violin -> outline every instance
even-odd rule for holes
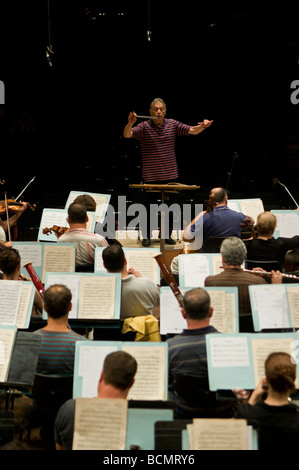
[[[65,232],[69,230],[70,229],[66,227],[62,227],[55,225],[49,228],[47,227],[44,228],[42,233],[48,235],[50,233],[54,232],[58,237],[65,233]]]
[[[18,202],[13,199],[8,199],[5,201],[0,201],[0,215],[5,213],[7,210],[12,213],[16,213],[22,210],[22,209],[24,205],[20,202]],[[36,208],[36,204],[30,205],[32,204],[26,203],[25,203],[27,207],[32,208],[30,209],[34,211]]]

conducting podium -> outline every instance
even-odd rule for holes
[[[184,190],[196,190],[200,188],[200,186],[192,185],[187,185],[179,183],[157,184],[153,184],[147,183],[149,184],[131,184],[129,187],[133,189],[142,189],[148,192],[159,192],[161,195],[161,201],[164,205],[166,198],[166,194],[170,193],[174,194]],[[165,252],[165,213],[162,209],[161,214],[160,241],[160,249],[163,256]]]

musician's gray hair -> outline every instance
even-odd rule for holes
[[[239,266],[243,263],[247,256],[247,251],[246,247],[244,243],[240,238],[236,237],[228,237],[223,241],[221,245],[220,252],[224,260],[227,265],[235,266]]]
[[[152,101],[150,105],[150,110],[157,102],[161,102],[163,105],[166,111],[166,105],[165,101],[161,98],[158,97],[156,98]]]

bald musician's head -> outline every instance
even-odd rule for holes
[[[214,207],[218,206],[219,205],[227,204],[227,200],[228,198],[226,190],[221,187],[216,187],[218,188],[213,188],[210,193],[210,197],[214,198],[213,199],[213,203]]]

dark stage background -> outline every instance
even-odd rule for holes
[[[292,80],[299,80],[299,24],[298,7],[287,3],[274,5],[270,2],[214,2],[156,0],[106,1],[35,0],[29,1],[11,0],[1,7],[1,34],[0,79],[5,83],[5,103],[0,112],[1,152],[1,178],[5,180],[8,197],[17,196],[32,177],[37,177],[25,193],[25,199],[38,205],[37,212],[24,216],[24,224],[36,228],[43,207],[63,207],[69,190],[111,193],[113,204],[118,195],[127,195],[128,203],[139,198],[128,186],[141,181],[140,155],[137,141],[123,140],[122,133],[129,112],[133,110],[140,114],[148,114],[149,102],[158,95],[167,103],[167,116],[189,124],[195,124],[205,118],[214,120],[213,126],[199,136],[181,138],[176,142],[181,183],[201,185],[201,190],[185,198],[194,202],[204,202],[211,187],[221,185],[225,187],[234,161],[229,187],[231,197],[262,197],[265,207],[295,207],[285,191],[273,184],[273,177],[285,183],[295,198],[299,199],[298,179],[299,159],[299,107],[290,102]],[[52,68],[46,59],[46,49],[49,44],[53,46]],[[20,125],[29,122],[33,124],[23,133]],[[239,158],[233,160],[235,151]]]

